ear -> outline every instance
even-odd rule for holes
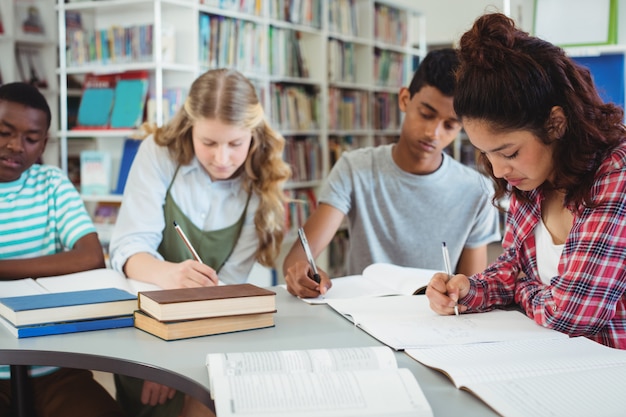
[[[551,110],[549,118],[547,124],[547,130],[550,140],[556,140],[562,138],[565,133],[567,126],[567,118],[561,106],[554,106]]]
[[[406,112],[406,110],[411,99],[410,93],[407,87],[402,87],[399,93],[398,98],[398,105],[400,109],[402,112]]]

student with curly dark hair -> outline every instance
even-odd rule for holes
[[[519,30],[510,18],[498,13],[481,16],[460,40],[460,67],[457,74],[458,85],[454,105],[472,143],[481,153],[481,163],[496,185],[495,199],[510,195],[503,254],[483,272],[469,277],[459,274],[450,279],[444,274],[435,274],[427,290],[432,309],[441,314],[451,314],[457,302],[459,312],[484,311],[495,307],[518,304],[528,316],[541,325],[574,336],[584,336],[611,347],[626,349],[626,134],[623,109],[601,100],[588,70],[578,65],[560,48]]]

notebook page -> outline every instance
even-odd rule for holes
[[[414,376],[406,369],[393,369],[391,370],[369,370],[320,373],[288,373],[278,374],[221,376],[215,380],[215,403],[217,415],[221,417],[273,417],[280,415],[295,417],[326,417],[407,416],[432,416],[432,411]]]
[[[392,295],[412,295],[416,290],[426,286],[436,271],[427,269],[405,267],[384,263],[374,263],[365,268],[362,275],[355,275],[333,278],[331,287],[325,295],[314,298],[301,299],[310,304],[326,304],[329,300],[350,298],[369,297],[376,297]]]
[[[330,300],[327,304],[343,315],[348,316],[357,326],[385,344],[397,350],[449,345],[455,344],[460,345],[514,340],[535,339],[566,338],[564,334],[541,327],[520,312],[514,311],[495,310],[483,313],[442,316],[432,311],[425,295],[416,296],[397,296],[372,298],[365,303],[358,299]]]
[[[0,297],[9,297],[29,295],[40,294],[44,294],[48,292],[45,288],[38,284],[34,279],[30,278],[23,279],[14,280],[6,281],[0,281]]]
[[[209,387],[213,394],[213,381],[217,376],[236,375],[254,375],[276,373],[284,373],[323,372],[372,369],[393,369],[398,367],[393,351],[385,346],[343,348],[329,349],[287,350],[279,351],[251,352],[216,353],[207,355],[206,364],[209,376]]]
[[[583,337],[537,340],[525,340],[509,342],[443,346],[435,348],[419,349],[408,349],[406,352],[410,357],[427,366],[444,371],[454,382],[457,388],[464,386],[470,387],[477,383],[491,382],[550,374],[561,373],[622,365],[626,366],[626,351],[610,348]]]
[[[617,367],[596,369],[524,378],[493,383],[473,384],[470,390],[500,414],[509,417],[558,417],[562,416],[575,417],[614,417],[626,415],[626,397],[624,393],[624,381],[626,381],[626,365]]]

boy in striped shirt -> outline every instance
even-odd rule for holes
[[[60,275],[104,267],[103,253],[93,224],[76,189],[59,168],[38,164],[47,143],[51,117],[51,111],[44,96],[33,86],[23,83],[11,83],[0,86],[0,281]],[[90,371],[64,368],[30,366],[29,371],[34,411],[37,416],[123,416],[122,411],[111,396],[94,380]],[[0,415],[7,415],[12,407],[9,365],[0,365]]]

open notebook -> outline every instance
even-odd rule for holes
[[[302,300],[310,304],[326,304],[329,300],[351,298],[388,296],[393,295],[411,295],[423,291],[434,274],[441,271],[426,269],[405,267],[384,263],[374,263],[365,268],[362,274],[335,278],[332,279],[332,286],[325,295],[314,298],[303,298]]]
[[[0,281],[0,293],[5,297],[74,291],[87,290],[105,288],[117,288],[125,290],[135,295],[140,291],[160,290],[158,286],[140,281],[128,279],[118,272],[112,269],[103,268],[93,270],[58,276],[40,278],[36,279],[28,278],[10,281]]]

